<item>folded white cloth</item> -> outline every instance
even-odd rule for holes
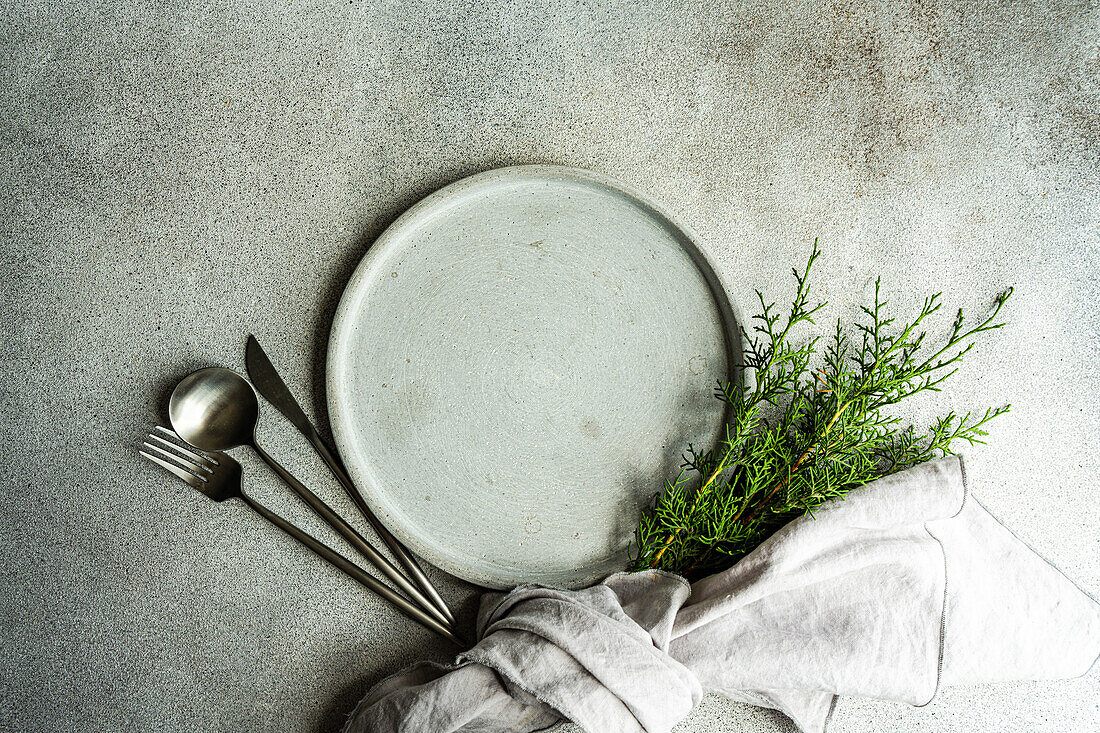
[[[946,457],[873,482],[788,525],[730,569],[690,585],[677,576],[653,571],[617,575],[579,592],[532,586],[484,597],[478,625],[479,643],[450,666],[421,665],[379,683],[360,704],[345,727],[349,733],[403,731],[538,731],[567,718],[591,733],[670,731],[710,689],[730,698],[783,711],[806,733],[823,732],[836,695],[855,695],[922,705],[930,701],[941,686],[1002,680],[1066,678],[1086,674],[1100,654],[1100,605],[1008,531],[967,493],[960,459]]]

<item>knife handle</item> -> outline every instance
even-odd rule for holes
[[[446,616],[386,558],[382,555],[337,513],[315,494],[299,481],[257,444],[253,442],[252,447],[256,452],[295,492],[314,512],[334,529],[346,541],[371,562],[388,578],[407,594],[429,614],[447,627],[454,627],[455,621]]]
[[[419,565],[412,553],[382,525],[352,482],[341,461],[328,447],[312,426],[308,439],[342,485],[349,496],[401,565],[418,588],[431,602],[434,607],[452,626],[456,624],[455,618],[452,612]]]

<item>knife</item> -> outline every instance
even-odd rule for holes
[[[287,418],[305,437],[332,471],[351,499],[407,572],[415,587],[381,554],[369,558],[381,571],[428,611],[432,611],[452,627],[456,623],[453,613],[431,583],[413,556],[378,520],[352,482],[338,456],[328,447],[289,390],[255,337],[249,334],[246,348],[246,366],[248,374],[258,392]]]

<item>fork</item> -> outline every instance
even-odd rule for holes
[[[248,496],[243,489],[243,472],[239,463],[229,455],[219,452],[201,452],[174,441],[182,441],[173,431],[157,425],[154,431],[143,444],[141,455],[177,476],[215,502],[238,498],[267,520],[366,587],[395,605],[404,614],[442,636],[464,647],[465,643],[451,630],[399,593],[367,573],[342,555]],[[176,440],[169,440],[161,436],[167,436]]]

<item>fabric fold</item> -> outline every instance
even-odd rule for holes
[[[422,664],[373,688],[350,719],[346,731],[538,731],[566,718],[592,733],[666,732],[691,711],[707,689],[739,701],[783,711],[806,733],[823,732],[836,695],[854,695],[921,705],[930,701],[941,686],[1011,679],[1052,679],[1084,675],[1100,654],[1100,605],[1013,535],[967,494],[961,461],[954,457],[930,462],[868,484],[784,527],[736,565],[690,586],[681,578],[657,571],[613,575],[600,584],[576,592],[530,585],[484,597],[478,623],[479,643],[448,668]]]

